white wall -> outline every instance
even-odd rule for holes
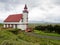
[[[19,22],[4,22],[4,24],[12,24],[17,24],[17,28],[19,29],[26,30],[27,26],[28,25],[23,25],[27,23],[22,23],[21,21]],[[15,25],[13,25],[13,27],[14,29],[15,27]],[[12,25],[9,25],[11,26],[12,26]],[[5,25],[4,26],[5,28]],[[8,28],[8,25],[7,26]]]
[[[26,30],[27,26],[28,25],[18,25],[18,27],[17,25],[18,29]]]
[[[25,24],[27,22],[28,14],[29,13],[23,13],[23,20]]]

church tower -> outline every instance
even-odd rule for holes
[[[23,22],[26,23],[28,22],[28,12],[27,8],[28,10],[26,3],[23,11]]]
[[[28,28],[28,12],[27,8],[28,10],[26,3],[23,11],[23,22],[25,26],[26,24],[26,28]]]

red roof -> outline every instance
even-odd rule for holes
[[[3,21],[6,22],[19,22],[22,18],[23,14],[12,14],[14,15],[10,15]]]

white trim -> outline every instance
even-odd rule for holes
[[[4,24],[24,24],[29,22],[4,22]]]

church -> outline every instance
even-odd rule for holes
[[[13,14],[8,16],[4,21],[4,28],[17,28],[22,30],[26,30],[28,27],[28,12],[27,8],[28,10],[27,5],[25,5],[24,9],[22,14]]]

